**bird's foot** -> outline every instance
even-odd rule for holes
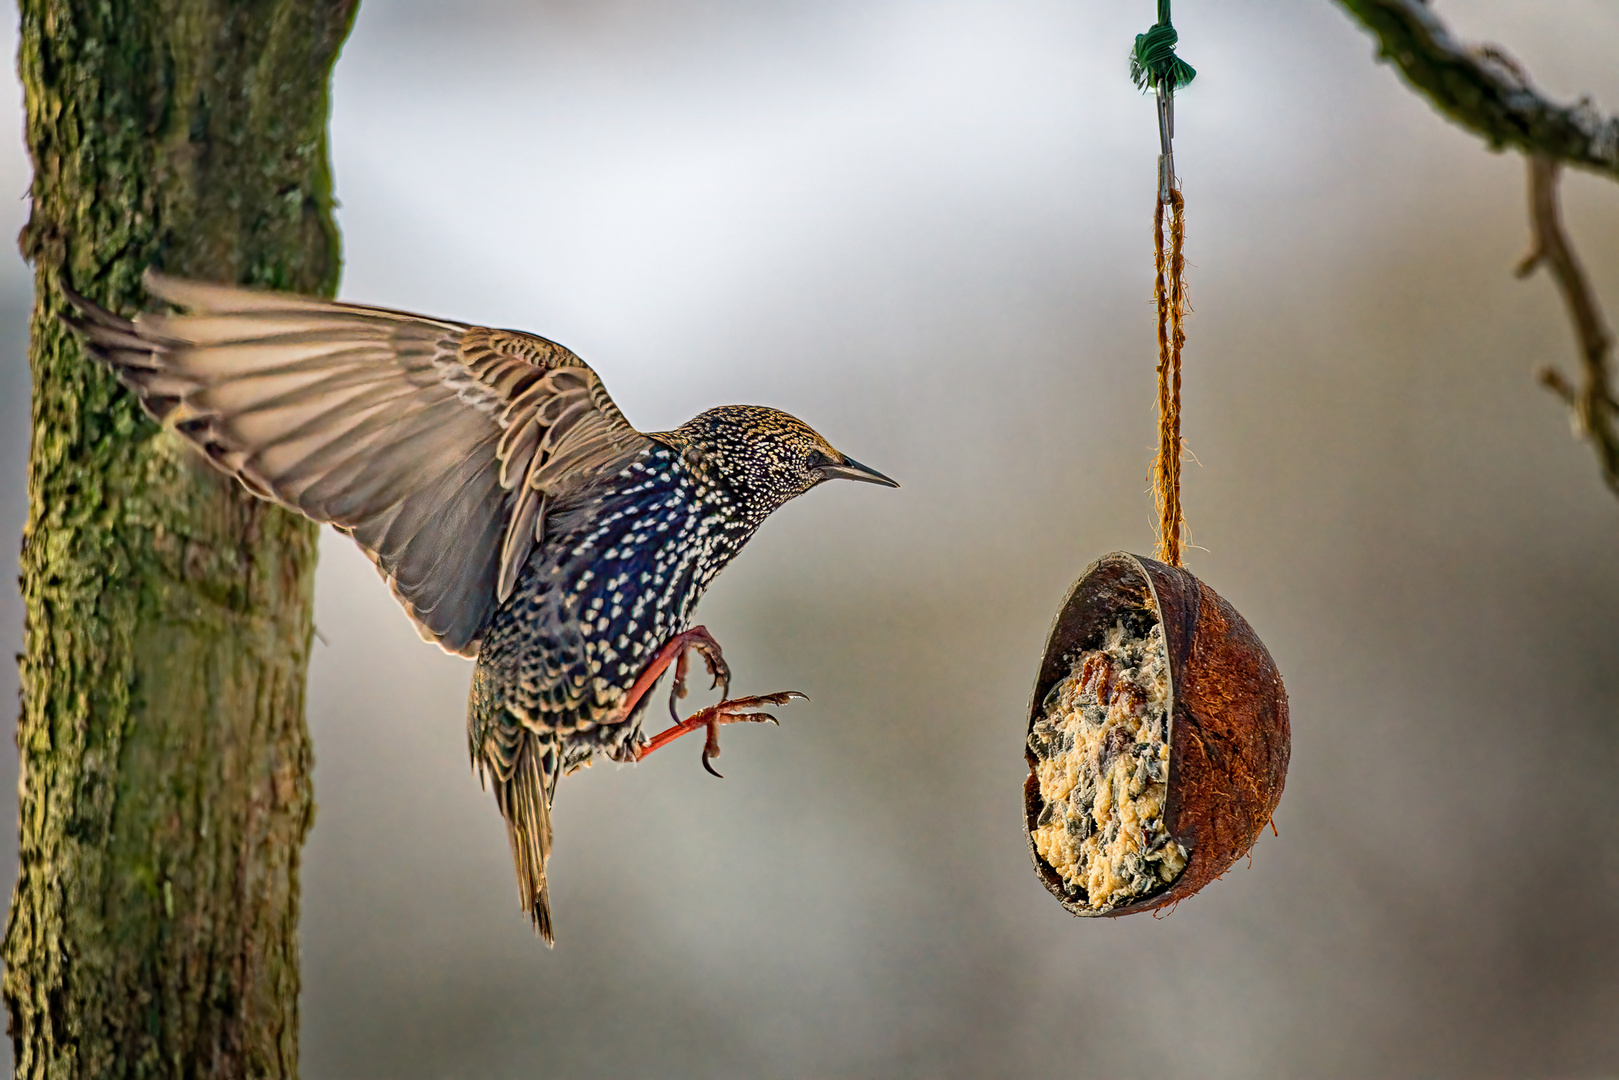
[[[639,761],[654,751],[684,735],[702,729],[706,729],[706,737],[702,755],[702,766],[715,777],[722,776],[710,764],[712,759],[719,756],[718,726],[742,722],[764,722],[779,723],[773,715],[762,710],[766,707],[784,705],[796,698],[808,700],[807,696],[795,690],[723,701],[701,710],[657,735],[635,750],[634,760]]]
[[[722,699],[728,694],[730,671],[724,661],[719,645],[703,626],[697,626],[669,639],[642,671],[620,702],[617,722],[628,720],[657,680],[673,662],[676,666],[671,695],[671,714],[678,723],[679,717],[675,709],[675,701],[686,694],[684,681],[687,668],[687,652],[695,648],[703,657],[716,686],[723,686]]]
[[[691,651],[696,651],[703,659],[711,677],[711,688],[720,688],[722,701],[729,696],[730,672],[718,643],[702,625],[678,635],[665,646],[663,652],[674,649],[674,668],[669,701],[670,715],[677,723],[681,722],[676,703],[687,696],[686,678]]]

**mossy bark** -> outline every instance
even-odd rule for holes
[[[254,499],[201,463],[153,422],[62,325],[58,275],[115,311],[140,307],[140,271],[152,264],[182,275],[331,294],[341,267],[326,143],[330,73],[357,0],[22,0],[19,61],[34,174],[31,218],[20,245],[37,270],[30,359],[33,375],[30,505],[21,561],[26,623],[21,672],[20,871],[4,946],[6,998],[18,1077],[290,1077],[296,1074],[298,873],[301,844],[312,820],[311,750],[302,712],[317,534],[311,524]]]

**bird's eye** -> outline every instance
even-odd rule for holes
[[[811,451],[807,459],[807,464],[809,468],[816,469],[820,468],[828,464],[828,459],[822,452],[818,451]]]

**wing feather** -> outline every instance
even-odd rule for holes
[[[544,528],[544,508],[552,498],[609,471],[620,470],[652,444],[624,419],[594,372],[566,348],[542,338],[377,308],[177,279],[148,272],[147,291],[183,312],[144,313],[126,321],[67,290],[77,313],[68,320],[83,334],[90,352],[111,366],[152,412],[256,494],[338,527],[365,549],[424,636],[452,652],[473,655],[495,609],[509,596]]]

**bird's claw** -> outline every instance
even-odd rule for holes
[[[718,729],[721,725],[744,722],[769,722],[779,726],[779,720],[769,712],[763,711],[764,707],[785,705],[795,699],[808,700],[807,695],[795,690],[726,700],[700,710],[684,720],[677,720],[674,726],[660,733],[636,751],[635,759],[639,760],[682,735],[706,728],[704,745],[701,758],[704,769],[716,777],[723,778],[712,766],[711,761],[720,755]]]
[[[704,659],[711,678],[711,689],[719,688],[723,699],[728,697],[731,674],[717,643],[710,638],[705,642],[701,638],[695,646]]]
[[[720,755],[720,748],[717,737],[717,726],[710,724],[701,757],[702,766],[710,775],[720,779],[725,778],[711,765],[711,760]]]
[[[711,677],[711,688],[720,688],[722,700],[728,696],[731,674],[718,643],[703,627],[697,627],[685,633],[686,641],[675,660],[669,703],[671,718],[680,723],[677,702],[687,696],[686,678],[689,667],[689,654],[693,649],[702,657]]]
[[[671,717],[678,723],[679,719],[677,701],[686,697],[688,692],[685,683],[685,679],[688,666],[688,649],[682,648],[675,663],[675,669],[671,683],[669,702],[669,709]]]
[[[700,724],[708,728],[701,759],[704,769],[717,778],[724,778],[712,767],[711,760],[722,752],[718,740],[718,727],[722,724],[745,722],[768,722],[780,727],[779,720],[771,713],[760,711],[761,707],[785,705],[796,698],[808,700],[807,695],[796,691],[785,691],[730,700],[725,700],[696,714],[684,723],[695,725]]]
[[[751,703],[777,705],[784,705],[795,699],[810,700],[806,694],[796,691],[784,691],[748,698],[737,699],[729,704],[746,704]]]

